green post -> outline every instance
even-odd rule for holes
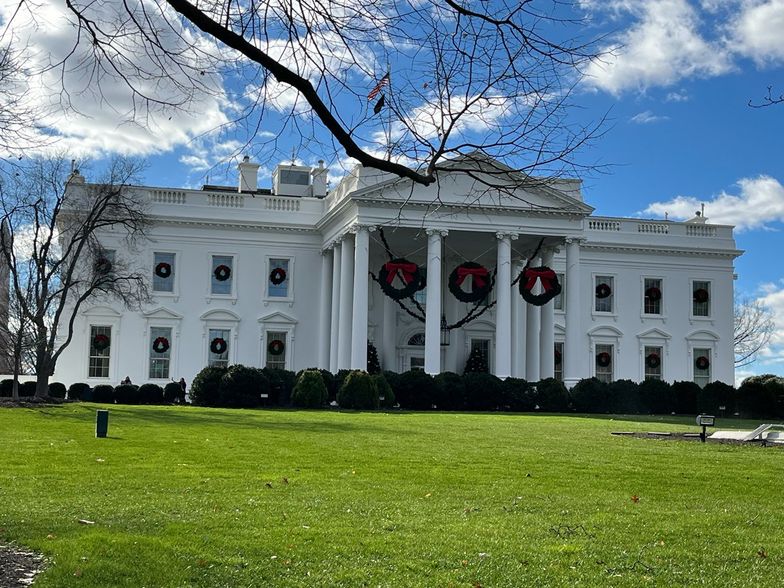
[[[108,430],[108,426],[109,410],[96,410],[96,438],[103,438],[107,437]]]

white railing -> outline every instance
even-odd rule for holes
[[[300,199],[289,197],[266,197],[266,209],[280,211],[290,211],[294,212],[300,210]]]
[[[181,205],[186,203],[186,193],[179,190],[166,190],[156,189],[152,191],[152,201],[156,203]]]
[[[221,207],[240,208],[244,206],[244,197],[239,194],[208,193],[207,200],[208,205],[213,206]]]
[[[686,226],[686,232],[687,236],[702,237],[715,237],[717,233],[716,231],[716,227],[705,225],[690,224]]]
[[[637,225],[637,231],[640,233],[663,234],[669,234],[669,225],[662,223],[656,223],[642,222]]]
[[[588,222],[589,226],[589,230],[604,231],[621,231],[621,225],[620,221],[598,220],[590,220],[590,218]]]

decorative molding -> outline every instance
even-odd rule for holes
[[[425,232],[428,236],[439,234],[442,238],[447,236],[449,234],[449,230],[448,229],[438,228],[427,228],[426,227]]]
[[[500,231],[495,233],[496,238],[499,240],[506,238],[508,238],[512,241],[517,240],[519,235],[517,234],[519,233],[509,232],[502,232]]]

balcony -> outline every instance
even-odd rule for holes
[[[735,250],[735,241],[733,235],[733,227],[728,225],[703,224],[667,221],[605,217],[590,217],[585,220],[586,235],[589,244],[619,244],[647,246]]]

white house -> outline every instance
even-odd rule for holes
[[[700,215],[686,223],[592,216],[593,209],[583,201],[579,181],[529,182],[529,187],[510,190],[491,189],[462,171],[441,172],[438,183],[427,187],[359,166],[327,193],[326,169],[281,165],[274,172],[271,189],[257,188],[257,165],[246,160],[239,165],[239,188],[206,186],[201,190],[144,187],[155,222],[144,254],[134,261],[149,273],[153,301],[140,312],[97,301],[79,315],[74,340],[58,363],[55,379],[64,382],[117,383],[127,375],[136,383],[189,380],[206,365],[238,363],[298,370],[316,366],[331,370],[366,367],[368,340],[376,346],[383,370],[462,371],[472,348],[485,351],[492,373],[535,380],[556,376],[570,385],[584,377],[681,380],[733,382],[733,261],[738,255],[731,226],[707,224]],[[542,307],[525,302],[513,282],[533,255],[528,265],[554,268],[564,291]],[[410,313],[381,290],[379,273],[390,289],[402,290],[426,267],[426,287],[404,302]],[[470,294],[494,281],[491,294],[478,303],[461,302],[448,290],[449,277],[463,267],[459,288]],[[102,243],[117,256],[124,255],[121,243],[108,233]],[[464,262],[475,262],[488,271],[487,275],[465,270]],[[482,178],[489,160],[472,176]],[[470,313],[479,317],[455,327]]]

